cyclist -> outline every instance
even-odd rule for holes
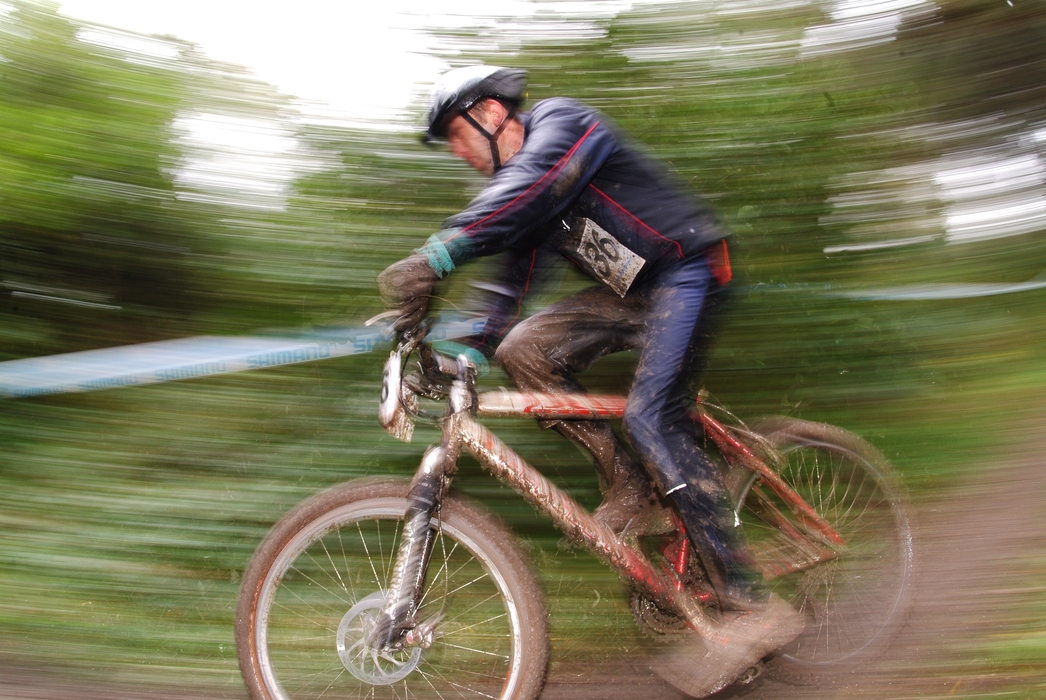
[[[731,277],[725,231],[706,204],[686,194],[599,112],[564,97],[543,100],[521,113],[526,87],[525,71],[479,64],[446,72],[434,88],[424,140],[445,140],[452,153],[492,179],[464,210],[453,216],[416,252],[379,275],[379,288],[387,304],[402,311],[395,328],[403,330],[421,322],[438,282],[468,260],[504,252],[501,284],[491,293],[487,325],[474,347],[498,361],[522,391],[584,391],[576,376],[608,352],[639,349],[639,360],[625,409],[622,429],[661,495],[678,512],[725,611],[757,611],[762,631],[752,643],[759,657],[798,634],[797,612],[759,589],[745,565],[745,552],[720,471],[698,446],[695,423],[686,416],[711,335],[711,324]],[[649,480],[606,421],[551,421],[545,423],[592,453],[604,487],[604,498],[596,517],[620,532],[651,499]],[[546,250],[566,257],[602,284],[560,301],[517,324],[520,308]]]

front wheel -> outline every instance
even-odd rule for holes
[[[536,581],[510,535],[489,516],[454,494],[443,501],[442,516],[431,523],[437,531],[427,575],[425,593],[417,616],[419,633],[411,644],[396,650],[375,650],[366,644],[366,629],[383,604],[392,574],[406,510],[407,481],[387,480],[359,480],[336,486],[302,503],[281,519],[258,548],[244,574],[237,610],[236,637],[240,666],[249,694],[256,700],[299,700],[324,697],[409,698],[491,698],[527,700],[538,696],[544,680],[548,654],[545,608]]]
[[[771,589],[793,604],[806,618],[806,631],[782,650],[771,669],[793,680],[816,680],[826,673],[868,658],[870,653],[890,641],[907,614],[914,562],[913,523],[906,507],[904,492],[881,455],[855,435],[828,425],[787,418],[768,419],[757,427],[782,458],[777,467],[783,480],[842,536],[843,544],[828,544],[800,536],[812,530],[773,491],[753,477],[742,483],[737,494],[738,510],[752,552]]]

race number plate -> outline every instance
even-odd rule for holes
[[[612,237],[609,233],[589,218],[577,218],[569,230],[562,232],[559,248],[577,262],[587,273],[611,287],[619,296],[624,297],[646,261]]]

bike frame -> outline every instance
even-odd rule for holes
[[[619,536],[519,456],[476,419],[480,417],[508,417],[581,420],[621,418],[627,400],[622,396],[530,393],[503,390],[475,393],[475,370],[463,356],[457,359],[440,443],[428,449],[411,484],[403,534],[385,606],[369,641],[378,648],[425,643],[432,632],[413,618],[423,594],[427,565],[434,535],[431,524],[450,485],[462,450],[469,452],[485,468],[553,522],[572,541],[585,547],[664,609],[682,617],[693,630],[707,639],[717,635],[718,626],[701,605],[713,597],[713,593],[695,596],[681,578],[689,566],[690,549],[685,535],[671,553],[669,567],[654,565],[630,539]],[[801,562],[784,563],[763,572],[767,577],[781,575],[832,558],[845,543],[840,535],[729,429],[699,404],[693,413],[730,465],[752,472],[746,488],[765,508],[782,531],[812,553]],[[406,342],[392,353],[386,365],[380,417],[383,425],[393,436],[409,442],[413,426],[411,414],[417,411],[418,395],[403,384],[403,362],[418,343]],[[776,507],[762,490],[764,486],[779,497],[808,532],[800,532]],[[676,529],[682,531],[682,523],[675,521]]]

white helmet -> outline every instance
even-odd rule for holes
[[[425,142],[446,138],[447,126],[454,116],[461,115],[490,140],[496,169],[501,167],[495,143],[499,131],[492,134],[483,129],[468,115],[468,110],[483,99],[495,99],[507,105],[512,115],[526,98],[526,72],[522,70],[480,64],[451,70],[441,76],[433,88],[428,119],[428,126],[422,137]]]

